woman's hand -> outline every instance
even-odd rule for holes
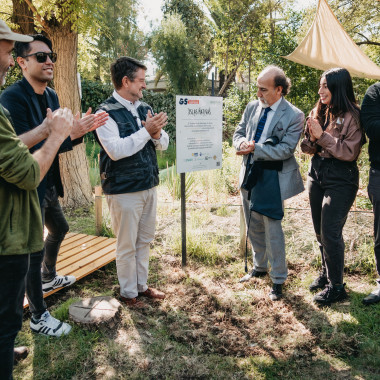
[[[310,140],[313,142],[319,139],[321,136],[323,132],[322,128],[317,120],[313,118],[309,118],[307,122],[308,127],[310,135]]]

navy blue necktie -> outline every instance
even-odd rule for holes
[[[267,115],[268,113],[271,109],[272,108],[268,107],[264,109],[264,113],[260,119],[258,124],[254,139],[255,143],[257,143],[260,139],[261,136],[267,119]]]
[[[250,192],[254,185],[255,184],[249,183],[255,175],[252,175],[254,163],[251,161],[252,157],[252,153],[249,153],[247,160],[245,176],[242,185],[240,186],[248,191],[249,191],[249,194],[248,199],[250,199]],[[264,113],[261,117],[258,123],[254,138],[256,144],[259,140],[262,134],[267,118],[267,114],[271,109],[272,108],[268,107],[264,109]]]

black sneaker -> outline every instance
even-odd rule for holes
[[[240,279],[239,282],[244,282],[248,281],[253,277],[263,277],[267,275],[267,272],[261,271],[257,271],[256,269],[252,269],[251,271]]]
[[[347,294],[345,290],[345,284],[341,285],[330,285],[326,286],[324,290],[319,293],[314,297],[314,301],[319,304],[324,305],[329,305],[334,302],[337,302],[343,300],[347,298]]]
[[[276,301],[282,298],[282,284],[273,284],[272,290],[271,291],[269,295],[269,296],[272,301]]]
[[[309,289],[311,292],[316,291],[320,289],[324,289],[327,284],[328,284],[328,280],[326,274],[324,273],[320,273],[318,277],[310,284]]]

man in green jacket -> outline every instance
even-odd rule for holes
[[[36,189],[39,183],[43,179],[64,139],[70,134],[73,123],[73,115],[69,109],[59,109],[53,113],[49,109],[46,118],[40,126],[25,134],[17,137],[6,115],[6,110],[0,106],[0,213],[1,217],[0,232],[0,379],[12,379],[14,344],[15,338],[22,325],[23,301],[25,289],[25,276],[27,272],[29,263],[29,254],[43,249],[43,238],[41,214]],[[0,20],[0,86],[4,85],[6,73],[10,67],[14,66],[14,61],[12,55],[14,41],[31,42],[31,37],[13,33],[5,23]],[[46,138],[48,142],[39,150],[31,154],[27,147],[36,144]]]

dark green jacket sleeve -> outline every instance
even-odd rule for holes
[[[7,182],[13,184],[23,190],[31,190],[36,189],[40,181],[40,169],[38,164],[30,153],[26,145],[22,143],[15,133],[9,121],[5,115],[2,107],[0,105],[0,144],[1,148],[0,153],[0,176]]]

